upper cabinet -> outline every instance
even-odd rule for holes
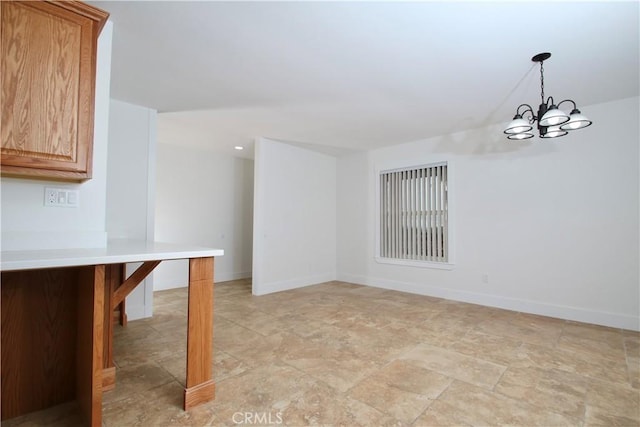
[[[72,181],[91,179],[97,38],[108,16],[107,12],[77,1],[2,1],[0,3],[1,33],[1,119],[0,123],[1,175]]]

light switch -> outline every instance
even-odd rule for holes
[[[77,190],[71,190],[67,192],[67,205],[70,207],[77,207],[79,204],[79,191]]]

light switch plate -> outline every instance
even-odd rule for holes
[[[44,206],[51,207],[66,207],[75,208],[79,206],[79,190],[59,188],[45,187],[44,196]]]

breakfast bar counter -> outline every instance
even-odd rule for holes
[[[17,251],[0,252],[1,290],[1,399],[3,420],[73,400],[77,401],[87,425],[100,426],[102,422],[102,392],[115,387],[116,372],[112,354],[114,309],[123,303],[126,296],[163,260],[189,259],[187,349],[186,383],[184,393],[184,410],[211,400],[215,394],[212,370],[213,348],[213,323],[214,257],[224,255],[223,250],[155,242],[122,239],[109,241],[105,248]],[[125,263],[143,263],[128,278],[124,273]]]

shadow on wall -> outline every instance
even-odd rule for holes
[[[458,128],[472,130],[455,132],[452,128],[451,133],[434,138],[434,152],[479,156],[507,154],[522,151],[523,155],[532,156],[549,153],[557,150],[553,144],[546,144],[544,150],[533,150],[523,151],[540,141],[537,136],[528,140],[509,140],[503,132],[503,127],[512,117],[504,114],[506,104],[512,101],[516,92],[522,93],[523,90],[518,91],[526,81],[530,84],[530,76],[535,68],[535,63],[528,70],[519,80],[504,98],[481,120],[475,121],[470,117],[465,117],[458,122]],[[514,107],[522,103],[514,102]]]
[[[542,155],[546,155],[557,150],[556,145],[547,142],[543,150],[530,150],[531,146],[540,144],[542,141],[537,136],[531,139],[519,141],[509,140],[503,132],[502,126],[494,124],[471,130],[458,132],[428,139],[433,143],[433,152],[442,153],[447,153],[465,156],[491,156],[518,153],[520,155],[528,157]]]

